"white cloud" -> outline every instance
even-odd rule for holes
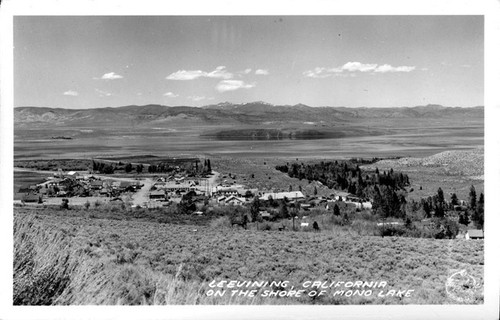
[[[208,78],[231,79],[233,76],[233,74],[227,71],[225,66],[218,66],[216,69],[210,72],[206,72],[201,70],[179,70],[171,74],[166,77],[167,80],[179,80],[183,81],[188,80],[193,80],[204,77]]]
[[[245,83],[244,81],[238,80],[225,80],[221,81],[217,84],[216,89],[220,92],[232,91],[240,89],[249,89],[255,87],[255,83],[249,84]]]
[[[112,80],[121,79],[124,77],[120,75],[115,73],[116,72],[111,72],[103,75],[102,76],[100,79],[105,80]]]
[[[97,89],[94,90],[102,97],[103,96],[110,96],[113,95],[109,92],[104,91]]]
[[[400,66],[394,67],[388,64],[379,65],[377,64],[366,64],[359,62],[348,62],[343,65],[339,67],[328,68],[322,67],[317,67],[311,70],[304,71],[303,74],[304,76],[314,78],[324,78],[336,76],[340,76],[344,73],[350,73],[353,77],[356,72],[360,72],[364,73],[368,72],[373,73],[403,72],[409,72],[413,71],[417,67],[411,66]]]
[[[344,70],[352,72],[356,71],[365,72],[374,71],[377,66],[377,64],[365,64],[358,62],[348,62],[342,66],[342,70]]]
[[[256,75],[269,75],[269,71],[265,69],[257,69],[255,72]]]
[[[177,94],[175,94],[171,92],[167,92],[162,95],[170,98],[174,98],[180,96]]]
[[[390,65],[386,64],[379,66],[373,71],[376,72],[382,73],[391,72],[409,72],[414,70],[416,68],[413,66],[402,66],[394,67]]]
[[[67,90],[69,91],[65,91],[63,94],[63,95],[72,96],[77,96],[79,95],[78,92],[71,90]]]
[[[251,68],[248,68],[244,70],[243,72],[244,74],[248,74],[253,70]]]
[[[174,73],[173,73],[166,77],[166,79],[171,80],[193,80],[199,78],[203,76],[204,72],[200,70],[186,71],[188,70],[180,70]]]

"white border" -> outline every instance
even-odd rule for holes
[[[499,319],[499,274],[500,266],[498,256],[500,212],[495,203],[496,196],[500,194],[500,137],[497,122],[500,118],[500,102],[498,93],[500,81],[500,45],[500,3],[494,0],[474,1],[470,0],[423,0],[417,1],[371,0],[274,0],[233,1],[225,0],[188,0],[160,3],[150,0],[134,1],[52,0],[4,0],[0,9],[1,51],[0,70],[1,98],[0,121],[1,125],[0,146],[0,194],[2,206],[0,225],[1,242],[0,251],[1,260],[0,287],[0,319],[52,319],[56,318],[97,319],[132,318],[223,319],[246,318],[265,319],[269,318],[278,319],[300,318],[305,319],[356,318],[455,319]],[[415,305],[405,306],[225,306],[112,307],[108,306],[92,307],[12,307],[12,210],[13,124],[13,31],[12,19],[13,15],[485,15],[485,177],[486,217],[485,232],[486,236],[485,257],[485,304],[480,306],[421,306]]]

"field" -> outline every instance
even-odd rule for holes
[[[157,223],[134,217],[133,211],[122,212],[116,216],[128,215],[128,219],[114,220],[112,211],[107,218],[84,211],[67,212],[50,209],[32,211],[20,208],[15,211],[15,241],[14,304],[429,304],[456,304],[447,296],[445,286],[448,276],[465,268],[477,281],[478,287],[475,294],[467,303],[482,303],[483,265],[483,241],[415,239],[407,238],[357,237],[336,230],[318,232],[272,232],[226,228],[201,221],[185,221],[181,219],[167,223]],[[212,280],[263,281],[289,281],[288,288],[258,288],[261,295],[266,290],[286,291],[291,287],[305,289],[305,295],[298,297],[231,296],[228,287],[223,297],[210,297],[209,284]],[[373,295],[346,297],[335,293],[343,288],[327,288],[324,295],[311,298],[306,295],[314,289],[306,286],[307,281],[386,281],[387,286],[375,290]],[[407,297],[383,296],[391,290],[415,290]]]

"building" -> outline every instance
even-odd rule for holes
[[[220,196],[238,196],[239,194],[237,189],[235,188],[222,187],[218,186],[217,188],[216,186],[214,193]]]
[[[90,186],[92,190],[99,190],[103,188],[103,181],[101,180],[95,180],[90,182]]]
[[[483,230],[471,229],[466,232],[465,237],[466,240],[473,239],[484,239],[484,234]]]
[[[264,220],[270,220],[272,219],[272,215],[269,212],[265,211],[259,211],[259,213],[260,217]]]
[[[164,189],[168,192],[178,192],[176,191],[183,192],[187,192],[191,190],[195,190],[194,183],[182,182],[184,183],[176,183],[168,182],[170,183],[166,183],[162,188]]]
[[[156,191],[151,191],[149,197],[152,200],[157,200],[162,201],[166,200],[166,196],[165,191],[159,190],[154,190]]]
[[[243,205],[246,201],[246,199],[244,198],[240,198],[233,195],[234,196],[230,196],[225,199],[225,203],[227,204],[236,205]]]
[[[305,197],[301,191],[290,191],[292,192],[288,192],[268,193],[264,193],[259,199],[264,201],[269,200],[269,197],[272,197],[273,200],[281,200],[286,198],[290,201],[298,201],[305,200]]]
[[[80,174],[78,172],[74,171],[69,171],[68,173],[67,171],[66,177],[70,178],[71,179],[76,179],[78,178]]]

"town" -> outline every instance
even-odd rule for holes
[[[13,201],[16,206],[29,206],[94,207],[106,203],[120,203],[121,207],[154,209],[173,208],[176,212],[201,216],[214,216],[224,212],[230,216],[230,224],[246,228],[249,222],[279,222],[274,228],[281,230],[299,230],[319,231],[326,223],[318,217],[325,214],[335,216],[333,223],[341,225],[351,225],[355,212],[381,218],[372,221],[382,235],[400,235],[414,227],[411,217],[406,214],[407,207],[420,208],[426,215],[418,222],[424,229],[432,228],[441,230],[435,232],[434,237],[464,237],[468,239],[480,239],[485,238],[480,223],[475,223],[480,227],[473,229],[459,230],[458,225],[468,225],[473,217],[468,212],[469,203],[451,194],[450,200],[445,200],[441,190],[433,198],[421,199],[420,203],[405,201],[406,189],[413,190],[406,175],[391,170],[387,172],[374,171],[361,173],[357,160],[342,162],[323,162],[312,165],[292,163],[285,166],[276,166],[276,170],[301,179],[327,186],[329,193],[318,193],[315,185],[313,192],[307,192],[300,187],[295,191],[290,184],[288,190],[275,188],[269,189],[250,188],[236,181],[236,174],[212,171],[209,159],[187,158],[170,159],[147,156],[134,163],[128,162],[123,159],[93,159],[91,168],[87,170],[76,170],[64,171],[60,168],[42,181],[35,184],[21,186],[18,191],[19,199]],[[436,224],[432,217],[444,217],[446,207],[446,219]],[[274,229],[270,225],[266,225],[267,230]]]

